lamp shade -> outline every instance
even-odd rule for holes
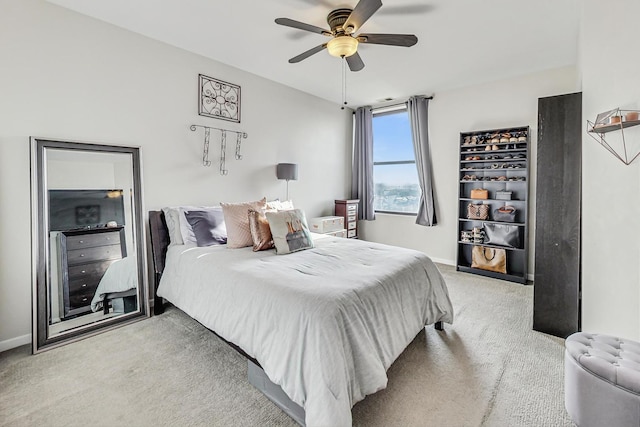
[[[298,165],[291,163],[277,163],[276,174],[278,179],[283,180],[297,180],[298,176]]]
[[[338,36],[330,40],[327,44],[327,49],[330,55],[337,57],[348,57],[356,53],[358,45],[358,40],[352,37],[347,35]]]

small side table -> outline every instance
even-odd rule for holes
[[[358,229],[357,225],[358,213],[358,207],[359,199],[352,199],[346,200],[335,200],[335,215],[343,217],[348,238],[358,238]]]

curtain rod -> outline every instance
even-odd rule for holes
[[[381,108],[389,108],[394,107],[401,106],[405,105],[407,101],[403,101],[405,102],[396,103],[398,104],[383,105],[379,107],[372,107],[372,109]],[[428,99],[430,100],[434,98],[434,96],[432,95],[430,96],[422,96],[426,99]],[[409,99],[408,97],[407,100]]]
[[[372,110],[379,109],[383,109],[397,107],[402,106],[406,104],[406,101],[395,104],[385,105],[384,105],[377,107],[372,107]],[[433,100],[435,95],[431,95],[429,96],[424,95],[422,96],[426,99]],[[355,114],[355,109],[354,112],[351,114]]]

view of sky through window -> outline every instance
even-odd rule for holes
[[[409,118],[405,109],[394,113],[374,115],[373,120],[373,149],[374,171],[374,209],[379,211],[417,213],[420,195]],[[401,164],[383,164],[386,162],[412,162]]]

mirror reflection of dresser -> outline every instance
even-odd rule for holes
[[[59,288],[61,303],[61,318],[67,319],[91,311],[91,302],[100,281],[111,264],[115,261],[126,257],[126,247],[123,225],[109,228],[68,231],[59,232],[60,273],[61,279]]]

